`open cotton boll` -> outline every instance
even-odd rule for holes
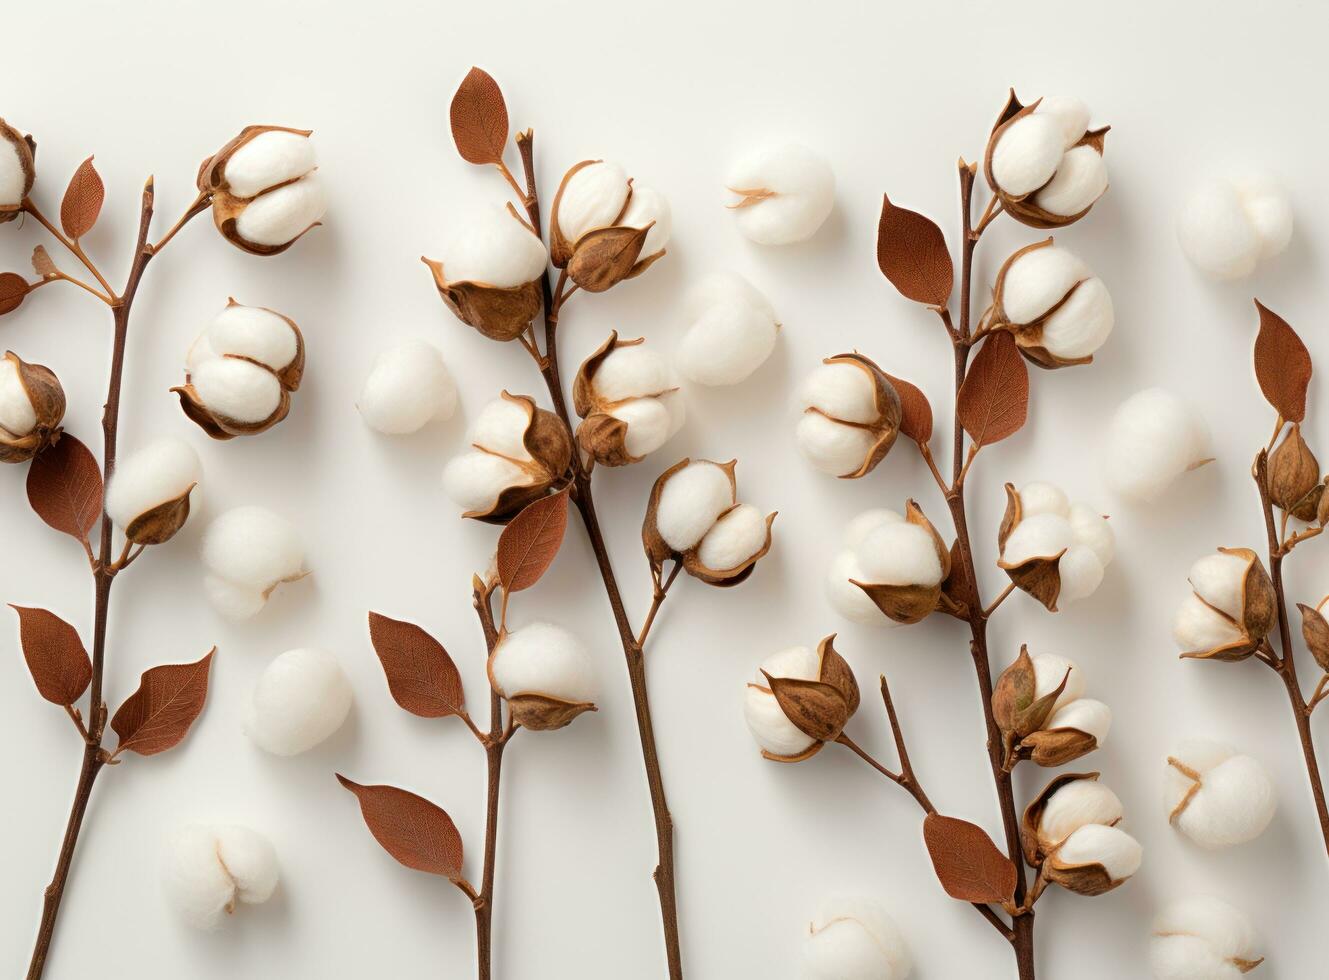
[[[262,673],[254,689],[244,722],[244,732],[261,748],[275,755],[292,756],[307,751],[325,740],[341,727],[351,707],[352,691],[348,678],[335,658],[323,650],[300,648],[288,651],[275,658]]]
[[[854,550],[859,564],[872,583],[897,586],[914,585],[933,586],[942,580],[942,568],[933,537],[926,529],[918,525],[902,521],[898,523],[887,521],[873,529]]]
[[[1101,701],[1080,697],[1065,703],[1054,711],[1043,726],[1046,731],[1061,728],[1072,728],[1095,737],[1099,747],[1103,745],[1110,730],[1112,717],[1110,708]]]
[[[476,418],[472,428],[471,442],[475,445],[511,458],[524,461],[532,458],[523,441],[530,424],[530,417],[524,405],[499,397],[487,403]]]
[[[1257,938],[1253,925],[1245,914],[1223,900],[1210,896],[1196,896],[1175,901],[1163,909],[1154,920],[1150,951],[1150,964],[1155,980],[1238,980],[1263,959],[1256,952]]]
[[[613,408],[608,414],[628,424],[624,439],[624,447],[627,453],[635,457],[646,456],[662,446],[673,433],[673,420],[667,407],[658,398],[646,397],[627,401]]]
[[[168,900],[189,923],[199,928],[210,930],[217,928],[225,915],[233,911],[237,903],[260,904],[267,901],[275,891],[279,877],[275,850],[266,838],[247,827],[191,825],[181,829],[169,839],[164,867],[164,885]]]
[[[535,622],[508,633],[499,644],[490,663],[490,673],[496,689],[506,698],[524,694],[538,694],[573,702],[587,702],[593,700],[598,690],[593,666],[587,651],[573,634],[553,624]]]
[[[202,466],[197,453],[188,443],[174,437],[166,437],[153,441],[118,461],[107,489],[105,499],[106,511],[116,525],[126,529],[136,518],[159,505],[179,498],[202,479]]]
[[[240,198],[253,197],[268,188],[299,178],[316,167],[316,158],[313,143],[306,134],[275,130],[270,130],[259,134],[243,144],[226,160],[225,177],[231,193]]]
[[[1244,633],[1238,625],[1220,614],[1192,593],[1182,601],[1174,617],[1172,630],[1175,641],[1184,652],[1199,652],[1216,649],[1244,639]]]
[[[465,511],[485,512],[492,508],[502,491],[510,487],[527,486],[534,482],[534,476],[511,461],[489,453],[471,452],[455,457],[446,464],[442,477],[444,491],[451,500]]]
[[[803,949],[804,977],[808,980],[902,980],[909,976],[912,967],[911,958],[897,925],[881,905],[873,900],[857,898],[836,898],[824,902],[810,925]]]
[[[18,362],[7,358],[0,358],[0,427],[14,436],[25,436],[37,426],[37,415],[28,392],[21,379]],[[0,141],[3,146],[8,146],[8,142]]]
[[[837,612],[854,622],[865,625],[883,625],[891,622],[881,611],[863,589],[852,583],[869,581],[851,549],[844,549],[836,554],[829,568],[825,584],[827,597]]]
[[[731,205],[741,233],[751,241],[767,245],[790,244],[808,239],[819,229],[829,215],[834,203],[835,179],[829,164],[818,154],[801,145],[788,144],[759,149],[738,161],[729,173],[726,187],[741,199]]]
[[[191,372],[190,381],[200,401],[211,411],[240,423],[255,424],[268,419],[278,409],[282,392],[280,381],[272,372],[245,360],[234,358],[219,357],[202,362]]]
[[[767,533],[766,517],[756,507],[746,504],[739,504],[716,521],[700,542],[697,554],[698,560],[707,568],[722,571],[736,568],[759,551],[765,545]]]
[[[1161,388],[1150,388],[1133,395],[1119,406],[1110,423],[1106,439],[1105,476],[1117,493],[1146,502],[1154,501],[1183,473],[1204,463],[1209,449],[1209,432],[1206,425],[1185,400]]]
[[[205,332],[207,349],[215,355],[219,352],[253,359],[278,372],[292,363],[298,353],[299,345],[297,335],[286,319],[266,309],[232,303],[219,313]]]
[[[1138,870],[1142,859],[1142,848],[1134,838],[1119,829],[1095,823],[1082,826],[1076,830],[1063,842],[1056,855],[1058,862],[1064,866],[1101,864],[1113,881],[1129,878]]]
[[[644,258],[661,252],[669,241],[672,229],[672,214],[670,205],[666,197],[656,190],[634,183],[627,207],[618,222],[622,225],[633,228],[641,228],[651,225],[639,254]]]
[[[1267,828],[1277,810],[1277,800],[1273,783],[1264,767],[1250,756],[1235,753],[1229,746],[1204,740],[1189,740],[1180,745],[1169,758],[1166,781],[1166,802],[1172,823],[1188,837],[1206,849],[1221,849],[1255,839]],[[1198,774],[1198,781],[1189,774]]]
[[[458,397],[456,385],[438,349],[423,340],[409,340],[378,353],[356,404],[369,427],[386,434],[406,434],[415,432],[434,419],[446,420],[455,414]]]
[[[1104,157],[1093,146],[1081,145],[1065,152],[1052,179],[1035,196],[1036,205],[1055,215],[1070,216],[1082,212],[1102,196],[1109,184]]]
[[[734,505],[734,490],[728,473],[720,466],[710,461],[694,461],[670,477],[661,491],[655,517],[657,529],[665,543],[676,552],[685,552],[696,546],[721,515]]]
[[[838,362],[818,365],[806,378],[801,389],[801,409],[814,408],[834,418],[848,422],[869,423],[876,421],[879,413],[876,403],[876,391],[871,374],[852,364]]]
[[[842,476],[859,471],[876,440],[869,430],[841,423],[815,412],[807,412],[801,416],[795,430],[797,444],[805,457],[817,470],[831,475]]]
[[[1054,654],[1040,653],[1031,658],[1035,674],[1035,699],[1041,698],[1053,692],[1066,679],[1065,687],[1055,703],[1054,711],[1080,698],[1084,692],[1084,678],[1082,673],[1074,662]]]
[[[1210,605],[1239,621],[1243,614],[1245,584],[1249,563],[1248,559],[1236,554],[1218,552],[1201,557],[1192,565],[1188,575],[1188,579],[1196,595]]]
[[[992,150],[991,163],[991,175],[1003,192],[1013,196],[1025,195],[1037,190],[1049,181],[1057,170],[1065,149],[1065,135],[1066,116],[1035,111],[1008,126]]]
[[[614,225],[627,202],[630,185],[625,170],[616,163],[599,161],[580,168],[567,179],[561,189],[557,207],[557,217],[560,232],[571,244],[589,231]]]
[[[1038,837],[1047,845],[1054,846],[1064,840],[1081,827],[1091,824],[1113,825],[1122,819],[1124,811],[1121,801],[1110,788],[1094,779],[1080,778],[1066,783],[1048,797],[1038,823]]]
[[[1005,270],[1002,282],[1002,305],[1007,318],[1014,323],[1030,323],[1042,317],[1065,298],[1078,284],[1090,278],[1092,274],[1084,263],[1067,249],[1054,245],[1027,250],[1013,260]]]
[[[1075,542],[1091,549],[1104,567],[1110,564],[1115,554],[1115,535],[1107,519],[1092,508],[1082,503],[1075,503],[1070,508],[1069,521]]]
[[[1238,177],[1212,177],[1200,181],[1188,195],[1179,214],[1177,225],[1178,240],[1188,259],[1205,274],[1217,279],[1237,279],[1251,274],[1261,260],[1274,257],[1287,246],[1293,229],[1292,211],[1286,192],[1271,176],[1260,174],[1249,174]]]
[[[326,211],[327,205],[325,188],[317,174],[310,174],[295,182],[268,192],[252,200],[236,219],[236,231],[240,237],[259,246],[272,247],[288,244],[322,218]]]
[[[754,738],[763,750],[775,756],[795,756],[811,747],[815,740],[798,729],[786,716],[767,686],[767,680],[762,671],[771,676],[807,680],[816,680],[820,672],[820,660],[816,652],[807,647],[793,647],[775,653],[763,662],[754,683],[748,685],[745,690],[744,709],[745,720]]]
[[[538,279],[543,275],[548,261],[548,253],[542,241],[504,207],[496,204],[473,209],[457,219],[440,253],[444,274],[449,282],[474,282],[501,288],[517,287]]]
[[[1091,356],[1105,343],[1114,326],[1114,310],[1110,294],[1101,279],[1091,278],[1077,286],[1061,306],[1043,322],[1042,345],[1054,356],[1065,359],[1074,359]]]

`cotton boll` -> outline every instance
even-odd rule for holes
[[[307,751],[325,740],[340,728],[349,712],[352,701],[352,690],[348,679],[336,659],[322,650],[302,648],[285,652],[272,661],[260,676],[254,689],[244,722],[244,731],[261,749],[280,756],[293,756]]]
[[[624,447],[627,453],[635,457],[644,457],[662,446],[672,433],[672,421],[668,409],[659,399],[647,397],[628,401],[614,408],[609,414],[628,424],[624,440]]]
[[[1074,541],[1071,525],[1067,519],[1054,513],[1040,513],[1021,520],[1009,534],[1002,552],[1002,560],[1009,565],[1015,566],[1035,558],[1052,558],[1071,547]]]
[[[296,529],[288,520],[265,508],[257,506],[240,506],[232,509],[215,518],[205,531],[202,544],[202,558],[205,565],[214,573],[235,583],[265,589],[278,582],[304,574],[304,545]]]
[[[524,461],[532,458],[523,441],[530,424],[530,417],[524,405],[501,397],[486,404],[477,417],[473,425],[471,442],[475,445],[510,458]]]
[[[465,511],[486,512],[495,504],[502,491],[510,487],[527,486],[533,483],[534,477],[515,463],[501,457],[482,452],[469,452],[453,458],[444,468],[442,479],[444,491],[451,500]]]
[[[643,259],[663,251],[669,240],[672,229],[672,214],[668,199],[656,190],[634,183],[627,207],[619,221],[621,225],[634,228],[642,228],[651,225],[639,254]]]
[[[819,229],[829,215],[834,203],[835,179],[829,164],[812,150],[795,143],[758,150],[742,159],[731,169],[726,185],[731,192],[740,196],[740,201],[731,205],[741,233],[753,242],[769,245],[790,244],[808,239]]]
[[[18,362],[7,358],[0,358],[0,427],[14,436],[25,436],[37,426],[36,412],[26,388],[21,379]],[[9,143],[0,141],[0,150]]]
[[[1091,273],[1081,260],[1066,249],[1053,245],[1031,249],[1014,259],[1005,270],[1002,282],[1002,305],[1007,318],[1013,323],[1030,323],[1041,318],[1080,283],[1090,278]]]
[[[1104,567],[1111,563],[1115,554],[1115,535],[1108,520],[1092,508],[1082,503],[1076,503],[1070,507],[1069,518],[1073,539],[1076,543],[1090,548]]]
[[[269,841],[253,830],[240,826],[209,826],[193,825],[181,829],[169,839],[164,872],[164,884],[168,899],[191,925],[210,930],[217,928],[225,915],[233,911],[237,902],[260,904],[267,901],[275,891],[279,877],[275,851]]]
[[[281,385],[276,375],[260,366],[238,358],[217,357],[199,364],[190,375],[190,381],[200,401],[212,412],[240,423],[255,424],[270,418],[279,406],[282,392]]]
[[[1150,952],[1151,966],[1156,980],[1238,980],[1261,959],[1256,951],[1257,939],[1253,925],[1245,914],[1221,899],[1208,896],[1196,896],[1175,901],[1163,909],[1154,920]]]
[[[297,336],[286,319],[267,309],[232,303],[219,313],[206,332],[207,346],[214,354],[218,352],[249,358],[278,371],[290,365],[297,355],[299,347]]]
[[[857,472],[862,466],[875,441],[872,433],[865,429],[841,423],[815,412],[808,412],[801,417],[796,427],[796,440],[803,455],[820,471],[834,476],[844,476]]]
[[[1118,493],[1146,502],[1154,501],[1184,472],[1203,463],[1209,449],[1209,433],[1207,427],[1186,401],[1163,389],[1151,388],[1133,395],[1120,405],[1109,424],[1105,457],[1105,476]]]
[[[597,688],[593,665],[587,652],[578,639],[566,630],[548,623],[536,622],[513,631],[503,638],[492,658],[490,672],[496,689],[505,697],[534,693],[572,702],[585,702],[594,700]]]
[[[667,546],[681,553],[695,547],[720,516],[734,505],[734,490],[728,473],[717,464],[707,461],[694,461],[670,477],[661,491],[655,515],[657,529]]]
[[[673,386],[667,363],[657,352],[640,344],[615,347],[596,367],[593,377],[593,384],[597,395],[604,400],[610,402],[660,393]]]
[[[1198,559],[1190,568],[1188,579],[1196,595],[1210,605],[1239,621],[1243,614],[1245,582],[1249,565],[1248,559],[1231,553],[1217,552]]]
[[[767,530],[766,517],[756,508],[747,504],[740,504],[721,517],[703,537],[698,548],[697,557],[701,564],[707,568],[722,571],[736,568],[757,553],[766,544]]]
[[[1087,546],[1075,544],[1068,548],[1058,562],[1058,572],[1060,580],[1059,600],[1068,603],[1088,597],[1095,591],[1101,583],[1105,573],[1104,567],[1095,552]]]
[[[823,903],[816,918],[811,922],[803,950],[804,977],[808,980],[903,980],[910,975],[912,963],[901,933],[893,920],[879,903],[866,899],[838,898]]]
[[[716,386],[737,384],[749,376],[769,358],[778,337],[778,325],[771,314],[757,307],[735,302],[723,302],[710,307],[696,317],[679,343],[676,358],[679,370],[689,379],[701,384]]]
[[[865,625],[883,625],[891,622],[880,610],[863,589],[852,582],[867,582],[868,578],[859,565],[852,550],[846,549],[837,553],[830,566],[825,583],[827,597],[836,611],[853,622]]]
[[[17,146],[8,138],[0,138],[0,206],[15,207],[21,203],[27,188],[27,174]]]
[[[1275,257],[1285,249],[1290,241],[1293,229],[1293,217],[1290,203],[1286,190],[1278,180],[1266,173],[1249,173],[1235,176],[1233,182],[1246,214],[1260,241],[1260,259],[1265,260]]]
[[[801,389],[801,408],[814,408],[828,416],[848,422],[871,423],[877,419],[876,391],[870,374],[854,364],[839,362],[820,365],[807,376]]]
[[[1114,327],[1114,310],[1111,298],[1104,283],[1099,278],[1092,278],[1083,282],[1073,290],[1062,305],[1043,322],[1042,345],[1055,357],[1070,360],[1091,356],[1103,346]]]
[[[1166,801],[1173,824],[1195,842],[1208,849],[1220,849],[1253,840],[1266,830],[1276,811],[1277,801],[1272,782],[1266,770],[1252,757],[1235,753],[1228,745],[1191,739],[1177,748],[1167,766]],[[1198,788],[1191,794],[1196,781],[1171,760],[1200,775]]]
[[[1055,710],[1044,725],[1045,730],[1068,728],[1078,730],[1094,736],[1100,748],[1104,743],[1111,726],[1111,710],[1104,702],[1085,698],[1077,698],[1064,704]]]
[[[849,523],[846,528],[843,539],[846,546],[853,549],[858,546],[878,527],[885,524],[903,523],[906,519],[899,513],[890,509],[880,508],[874,508],[856,515]]]
[[[558,202],[557,215],[559,230],[569,243],[574,243],[583,235],[592,230],[613,225],[627,203],[629,184],[626,172],[617,164],[601,161],[582,167],[565,180]]]
[[[1038,837],[1048,845],[1053,846],[1060,843],[1081,827],[1091,824],[1113,825],[1122,819],[1124,811],[1121,801],[1110,788],[1094,779],[1075,779],[1064,784],[1048,797],[1038,824]]]
[[[1019,196],[1036,191],[1052,178],[1062,158],[1064,149],[1063,116],[1035,112],[1011,123],[1002,134],[992,152],[991,161],[991,173],[998,186],[1008,195]]]
[[[1075,97],[1061,96],[1046,96],[1039,101],[1035,114],[1050,117],[1059,124],[1064,149],[1070,150],[1084,135],[1088,128],[1090,117],[1090,109],[1083,101]]]
[[[476,209],[458,219],[440,253],[444,274],[449,282],[473,282],[501,288],[512,288],[537,280],[543,275],[548,261],[548,254],[542,241],[503,206],[491,205]]]
[[[887,585],[913,585],[930,586],[938,584],[942,578],[942,568],[933,537],[924,527],[906,522],[886,522],[872,531],[855,550],[857,560],[872,583]]]
[[[360,413],[370,427],[385,434],[404,434],[416,432],[431,420],[452,418],[457,404],[457,388],[437,348],[421,340],[409,340],[381,352],[375,359],[357,403]]]
[[[1179,606],[1173,621],[1173,638],[1183,652],[1199,653],[1236,643],[1244,639],[1244,634],[1237,624],[1226,618],[1193,594],[1187,596]]]
[[[1140,867],[1142,856],[1142,848],[1134,838],[1119,829],[1098,824],[1086,824],[1073,832],[1062,844],[1057,853],[1058,862],[1063,866],[1101,864],[1114,882],[1131,877]]]
[[[126,528],[139,516],[159,505],[180,498],[202,478],[202,467],[198,455],[189,444],[179,439],[167,437],[150,443],[118,462],[106,491],[106,511],[116,525]]]
[[[1042,698],[1057,689],[1065,677],[1065,687],[1055,702],[1054,711],[1080,699],[1084,692],[1084,676],[1073,661],[1053,654],[1041,653],[1031,658],[1035,674],[1035,699]]]
[[[789,720],[768,688],[766,677],[759,673],[755,684],[749,684],[745,690],[744,711],[745,719],[754,738],[762,749],[775,756],[796,756],[812,746],[816,741],[801,731]],[[761,670],[773,677],[816,680],[820,672],[820,659],[814,651],[806,647],[794,647],[773,654],[761,666]]]
[[[276,247],[291,242],[322,218],[327,208],[326,192],[321,179],[314,172],[293,183],[280,187],[252,200],[236,218],[236,233],[247,242],[266,247]]]
[[[313,144],[306,134],[272,130],[257,135],[235,150],[226,162],[224,173],[231,193],[240,198],[254,197],[267,188],[299,178],[316,167],[316,159]]]
[[[1093,146],[1081,145],[1068,150],[1063,156],[1052,179],[1035,196],[1036,205],[1055,215],[1068,216],[1078,214],[1093,204],[1107,190],[1108,178],[1104,157]]]
[[[235,583],[216,575],[209,574],[204,576],[204,589],[206,597],[214,608],[223,615],[235,620],[242,620],[252,618],[266,605],[267,598],[263,590]]]

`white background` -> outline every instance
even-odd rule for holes
[[[115,588],[106,689],[113,711],[147,666],[219,650],[206,712],[180,749],[106,770],[97,786],[61,917],[48,977],[296,978],[473,974],[472,910],[448,883],[398,867],[371,839],[333,773],[412,788],[448,808],[463,832],[477,879],[483,817],[483,756],[459,722],[408,717],[391,702],[364,625],[368,609],[419,622],[443,640],[463,670],[472,704],[484,704],[484,665],[467,582],[488,560],[494,529],[460,522],[437,482],[443,461],[463,445],[466,419],[502,387],[538,394],[542,383],[521,350],[486,342],[446,313],[421,263],[468,205],[504,194],[502,180],[457,158],[445,124],[451,90],[473,62],[501,81],[515,127],[533,126],[546,201],[564,168],[587,156],[610,156],[672,198],[675,228],[669,259],[608,296],[575,298],[563,319],[567,373],[615,327],[668,351],[682,328],[679,293],[712,268],[738,269],[768,291],[786,325],[776,355],[742,388],[690,392],[690,423],[659,456],[631,470],[596,473],[601,510],[634,620],[643,614],[650,586],[637,535],[647,489],[660,470],[683,454],[738,459],[742,497],[779,513],[774,550],[747,585],[729,592],[681,580],[659,620],[647,655],[658,735],[676,823],[685,961],[692,978],[794,977],[801,930],[823,896],[843,891],[880,898],[908,934],[921,979],[1013,977],[1011,954],[971,910],[944,897],[930,872],[914,803],[838,748],[792,768],[761,761],[739,712],[743,683],[766,654],[834,632],[867,691],[880,670],[892,678],[918,771],[937,806],[1000,832],[963,626],[941,619],[904,632],[846,626],[822,599],[821,576],[849,516],[916,495],[941,524],[943,508],[917,456],[903,443],[868,480],[837,483],[806,468],[792,443],[791,390],[819,357],[856,347],[949,405],[950,352],[935,317],[899,298],[875,269],[874,239],[881,192],[937,218],[956,242],[955,157],[976,158],[1007,92],[1079,94],[1113,130],[1107,142],[1112,189],[1088,219],[1059,235],[1110,284],[1118,329],[1092,368],[1036,374],[1029,426],[979,459],[971,478],[976,541],[989,596],[1004,582],[992,562],[1004,480],[1053,479],[1112,515],[1120,554],[1094,599],[1054,617],[1018,594],[993,622],[993,657],[1004,667],[1021,643],[1074,657],[1117,718],[1108,746],[1086,762],[1119,792],[1147,857],[1138,879],[1102,899],[1051,891],[1038,906],[1039,976],[1087,980],[1144,976],[1150,915],[1171,896],[1211,890],[1249,910],[1265,936],[1263,978],[1310,976],[1329,911],[1329,875],[1283,690],[1263,666],[1178,662],[1168,629],[1190,562],[1209,548],[1263,540],[1248,461],[1272,424],[1249,370],[1255,293],[1302,330],[1315,356],[1329,357],[1322,328],[1324,130],[1318,119],[1325,13],[1305,4],[930,4],[385,3],[339,10],[325,3],[41,4],[5,43],[2,113],[39,140],[37,199],[50,214],[77,162],[96,152],[109,202],[86,246],[121,280],[145,176],[156,173],[161,229],[188,204],[197,163],[249,122],[313,127],[333,200],[326,225],[282,257],[259,260],[233,249],[201,218],[149,269],[132,324],[121,433],[125,451],[164,432],[189,438],[206,461],[202,505],[183,533],[135,566]],[[620,649],[586,543],[575,521],[553,575],[513,605],[515,623],[547,616],[583,634],[603,678],[601,710],[557,734],[518,737],[505,764],[494,965],[501,978],[662,976],[650,813]],[[0,633],[0,736],[5,767],[0,872],[0,976],[23,971],[77,772],[79,743],[60,711],[35,696],[10,622]],[[229,295],[293,315],[307,336],[309,367],[288,421],[259,437],[214,444],[182,416],[172,395],[186,346]],[[1248,283],[1218,287],[1198,280],[1174,244],[1173,212],[1193,176],[1232,156],[1271,165],[1291,187],[1299,223],[1290,251]],[[1159,791],[1168,744],[1192,733],[1225,736],[1271,767],[1282,807],[1260,841],[1207,855],[1168,828]],[[179,923],[159,891],[162,840],[184,821],[239,820],[267,832],[279,850],[284,882],[275,900],[204,936]],[[1154,508],[1131,507],[1102,489],[1095,449],[1111,409],[1132,391],[1167,384],[1197,400],[1219,437],[1218,459]],[[207,519],[240,503],[263,503],[293,518],[307,537],[313,573],[246,625],[222,622],[203,601],[196,550]],[[820,148],[838,174],[837,210],[810,244],[771,250],[743,241],[720,203],[727,164],[752,144],[786,137]],[[239,730],[249,688],[272,656],[301,644],[334,650],[353,681],[357,703],[343,731],[305,756],[283,760],[258,752]],[[67,427],[97,447],[110,318],[82,293],[45,288],[0,325],[2,345],[57,369],[71,397]],[[92,593],[79,548],[40,524],[24,503],[22,466],[0,471],[1,600],[50,607],[90,634]],[[353,401],[375,351],[408,336],[436,341],[459,379],[465,412],[412,438],[379,438],[360,423]],[[979,249],[977,298],[1003,256],[1036,235],[1003,219]],[[1312,546],[1289,563],[1294,598],[1314,603],[1329,586],[1329,569]],[[32,221],[0,227],[2,267],[21,270],[43,231]],[[889,761],[884,713],[869,695],[850,731]],[[1327,418],[1316,381],[1306,433],[1315,444]],[[1050,774],[1022,766],[1016,791],[1026,801]]]

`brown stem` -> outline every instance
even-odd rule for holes
[[[98,559],[93,568],[95,602],[91,682],[89,686],[88,735],[77,786],[53,878],[45,890],[42,916],[27,976],[28,980],[39,980],[43,975],[54,933],[56,921],[83,822],[97,776],[110,759],[102,744],[108,715],[102,692],[105,666],[106,640],[111,589],[115,577],[111,517],[102,511]],[[114,328],[111,364],[103,420],[103,480],[109,482],[115,470],[121,390],[130,313],[143,274],[155,251],[147,242],[154,204],[153,180],[149,178],[143,191],[138,232],[129,274],[122,293],[115,297],[112,309]],[[105,282],[78,246],[61,235],[29,200],[24,207],[91,270],[105,287]],[[108,285],[107,294],[115,295]]]
[[[1280,544],[1268,487],[1268,451],[1264,448],[1255,459],[1254,472],[1267,531],[1270,575],[1276,596],[1281,654],[1271,665],[1281,677],[1287,692],[1302,749],[1306,768],[1326,849],[1329,853],[1329,811],[1310,727],[1310,714],[1298,679],[1281,565],[1286,554]]]
[[[105,297],[113,301],[115,297],[114,291],[100,271],[83,250],[77,239],[71,239],[65,236],[60,229],[50,222],[30,198],[25,198],[22,204],[23,210],[30,214],[71,254],[92,274],[105,292]]]
[[[596,513],[590,475],[576,451],[573,460],[573,498],[581,515],[620,637],[628,673],[644,763],[656,827],[658,863],[653,875],[658,893],[670,980],[682,980],[682,971],[674,868],[672,819],[668,807],[653,728],[643,653],[632,630]],[[557,415],[572,429],[572,422],[562,390],[556,341],[558,311],[548,277],[543,277],[545,360],[541,370]],[[525,207],[533,226],[542,228],[533,157],[533,133],[528,130],[517,137],[527,188]],[[559,299],[568,296],[560,288]]]
[[[668,592],[682,568],[682,562],[675,562],[668,576],[662,581],[659,576],[659,571],[653,568],[653,573],[655,581],[651,606],[636,639],[637,646],[643,649],[659,610],[667,596]]]
[[[483,738],[487,762],[487,809],[481,889],[474,901],[477,942],[477,980],[491,980],[491,943],[502,757],[511,732],[504,732],[501,697],[491,689],[490,696],[490,724],[488,733]],[[477,588],[473,594],[474,604],[480,619],[488,654],[492,655],[498,639],[491,606],[492,591]]]

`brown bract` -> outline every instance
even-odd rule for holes
[[[1244,660],[1255,652],[1275,625],[1278,613],[1278,599],[1272,582],[1257,554],[1248,548],[1218,548],[1219,553],[1240,557],[1248,562],[1242,586],[1242,614],[1239,620],[1212,606],[1197,594],[1199,600],[1242,632],[1241,638],[1228,644],[1202,651],[1183,651],[1180,655],[1182,659],[1201,659],[1234,662]]]
[[[1061,681],[1057,688],[1041,697],[1036,696],[1037,681],[1034,667],[1026,646],[1022,645],[1019,656],[999,677],[992,696],[993,717],[1002,735],[1004,765],[1009,769],[1021,758],[1031,755],[1037,743],[1032,741],[1041,731],[1065,688],[1069,673]]]
[[[25,136],[0,118],[0,137],[12,145],[24,175],[22,198],[26,198],[31,191],[35,178],[35,142],[31,136]],[[14,220],[23,209],[22,203],[15,205],[0,205],[0,223]]]
[[[246,198],[232,194],[225,172],[226,164],[237,150],[261,134],[274,131],[293,133],[309,138],[313,131],[268,125],[253,125],[247,127],[212,156],[204,160],[200,166],[196,183],[200,192],[211,197],[213,217],[216,227],[226,240],[247,252],[262,256],[274,255],[283,252],[320,223],[316,221],[289,241],[276,245],[264,245],[249,241],[240,236],[236,227],[239,216],[252,201],[264,195],[302,179],[304,175],[263,189],[259,194]]]
[[[1026,323],[1011,322],[1004,308],[1004,291],[1007,274],[1014,263],[1028,253],[1053,246],[1054,238],[1050,238],[1028,245],[1016,251],[1003,264],[997,275],[994,285],[992,302],[981,318],[981,329],[988,331],[999,330],[1009,332],[1014,338],[1021,354],[1039,367],[1052,369],[1092,363],[1093,356],[1067,359],[1052,354],[1042,343],[1045,323],[1066,304],[1086,279],[1075,283],[1063,296],[1038,318]]]
[[[817,742],[807,750],[792,756],[777,755],[763,749],[761,754],[770,761],[797,762],[815,755],[825,743],[839,739],[845,725],[857,710],[860,702],[860,692],[851,668],[834,648],[835,633],[824,638],[818,646],[819,667],[817,680],[777,677],[762,672],[769,686],[751,684],[753,688],[773,695],[781,710],[793,725]]]
[[[1302,436],[1300,424],[1294,422],[1283,439],[1269,456],[1267,470],[1269,497],[1274,504],[1301,520],[1315,521],[1323,491],[1318,463],[1315,456]]]
[[[522,406],[528,416],[528,424],[522,438],[523,445],[531,458],[526,460],[504,457],[527,473],[530,483],[504,488],[490,509],[465,512],[462,516],[494,524],[505,524],[530,503],[565,485],[568,479],[573,449],[572,437],[566,426],[557,415],[537,407],[533,398],[503,391],[500,396],[508,402]],[[476,446],[477,451],[497,455],[484,447]]]
[[[944,587],[952,569],[952,555],[937,531],[913,499],[906,502],[906,522],[925,528],[932,537],[942,572],[940,580],[934,585],[913,584],[897,585],[866,582],[850,579],[851,583],[862,589],[884,614],[895,622],[910,624],[918,622],[939,609],[950,614],[958,614],[960,610]]]
[[[640,228],[620,224],[630,205],[633,190],[629,179],[627,197],[617,217],[607,226],[586,231],[574,242],[569,242],[562,232],[559,217],[563,193],[570,179],[580,170],[602,160],[583,160],[568,170],[563,177],[553,202],[549,226],[551,260],[557,268],[566,269],[568,276],[580,287],[589,292],[603,292],[624,280],[638,276],[666,253],[665,249],[643,256],[641,252],[652,223]]]
[[[645,457],[631,455],[626,449],[627,423],[612,414],[615,409],[629,402],[644,398],[658,397],[667,393],[677,391],[677,387],[642,393],[618,400],[607,399],[598,392],[595,383],[595,375],[606,358],[617,349],[642,345],[644,338],[620,340],[616,331],[611,331],[607,340],[582,363],[574,380],[573,389],[574,410],[583,419],[576,431],[576,439],[582,450],[602,465],[621,466],[638,462]]]
[[[1062,549],[1056,553],[1044,556],[1035,556],[1018,563],[1011,563],[1002,558],[997,563],[1017,587],[1035,598],[1050,611],[1056,612],[1061,583],[1059,572],[1059,562],[1066,549]],[[1005,486],[1008,502],[998,533],[999,552],[1003,552],[1009,535],[1022,520],[1022,507],[1020,497],[1013,484],[1007,482]]]
[[[168,541],[187,521],[190,511],[190,495],[197,484],[193,482],[183,494],[155,506],[134,518],[125,529],[125,537],[132,543],[142,545],[155,545]]]
[[[0,426],[0,462],[15,463],[30,460],[59,437],[66,404],[65,394],[56,375],[46,366],[25,362],[10,350],[3,357],[15,366],[19,380],[33,408],[36,419],[35,427],[25,434],[11,433]]]

